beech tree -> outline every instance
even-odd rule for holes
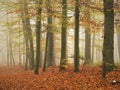
[[[75,0],[75,38],[74,42],[75,40],[74,47],[74,72],[79,72],[79,0]]]
[[[90,12],[87,7],[84,12],[87,23],[85,26],[85,62],[86,64],[91,63],[91,38],[90,25]],[[91,2],[89,1],[87,0],[87,2]]]
[[[116,8],[120,8],[120,4],[119,6],[120,1],[119,0],[115,0],[114,2],[116,6],[115,9],[116,7],[115,14],[115,26],[117,27],[115,27],[117,31],[117,38],[118,46],[118,50],[119,60],[120,58],[120,30],[119,32],[120,28],[120,24],[119,26],[120,18],[120,16],[119,18],[120,14],[119,9]]]
[[[113,56],[114,48],[114,0],[104,0],[104,19],[105,17],[104,22],[104,36],[103,51],[103,78],[107,77],[106,76],[106,72],[108,71],[112,71],[114,68],[114,54]]]
[[[53,24],[53,18],[52,13],[53,15],[52,4],[52,0],[47,0],[48,3],[47,4],[48,20],[48,29],[47,27],[48,31],[48,49],[47,62],[47,66],[54,66],[55,65],[54,52],[54,37]]]
[[[41,43],[40,39],[41,33],[41,25],[42,27],[41,23],[41,19],[42,7],[41,8],[42,4],[42,0],[37,0],[37,7],[38,5],[37,10],[36,24],[36,58],[35,62],[34,73],[36,74],[40,73],[37,71],[39,71],[39,67],[40,57],[40,49]]]
[[[52,5],[51,6],[52,2],[51,4],[52,0],[47,0],[46,4],[47,12],[47,29],[46,40],[45,51],[45,55],[44,62],[43,71],[47,70],[46,69],[46,66],[51,66],[55,65],[54,56],[54,35],[53,32],[54,34],[53,29],[53,24],[52,26],[53,18],[52,14],[53,16]]]
[[[28,32],[28,36],[30,48],[30,69],[33,69],[34,67],[34,54],[33,41],[32,31],[30,21],[30,17],[29,19],[28,15],[29,17],[28,10],[27,0],[24,0],[24,7],[25,13],[26,19],[25,17],[26,21],[25,19],[26,23],[26,28]]]
[[[26,46],[26,68],[27,70],[28,59],[29,61],[29,69],[33,69],[34,65],[34,53],[33,42],[32,31],[30,21],[28,10],[27,0],[24,0],[20,1],[22,6],[20,7],[21,9],[21,15],[23,27],[24,32],[23,30],[24,34],[24,35]]]
[[[67,59],[67,51],[66,53],[67,49],[66,42],[67,44],[67,37],[66,39],[67,35],[66,36],[67,32],[67,0],[62,0],[62,26],[61,39],[61,53],[60,66],[60,70],[64,70],[65,68],[66,63]]]
[[[26,26],[24,16],[25,18],[24,13],[24,8],[23,1],[19,0],[21,1],[19,1],[21,5],[20,6],[21,11],[21,15],[20,15],[22,19],[22,24],[24,36],[25,45],[26,49],[25,47],[26,50],[26,54],[25,52],[26,56],[25,62],[26,60],[25,65],[25,69],[26,71],[28,67],[29,55],[29,47],[27,35]]]

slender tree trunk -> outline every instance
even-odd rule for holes
[[[7,66],[9,66],[10,65],[10,59],[9,56],[11,55],[9,54],[9,37],[7,33]],[[7,32],[8,33],[8,32]]]
[[[9,48],[9,56],[10,62],[10,66],[12,66],[12,61],[11,52],[11,48],[10,44],[11,40],[10,31],[9,33],[9,40],[8,44]],[[9,27],[9,29],[10,29],[10,28]]]
[[[92,44],[92,62],[94,62],[94,53],[95,41],[95,29],[93,33]]]
[[[118,48],[119,60],[120,58],[120,34],[119,32],[117,36],[118,38]]]
[[[84,12],[85,16],[85,17],[87,21],[85,28],[85,63],[88,64],[92,63],[91,60],[91,38],[90,25],[90,21],[91,17],[90,16],[90,12],[88,8],[86,8]],[[89,1],[87,0],[89,2],[91,1],[89,0]]]
[[[9,43],[10,51],[11,63],[11,65],[15,66],[15,61],[13,56],[12,43],[11,44],[12,40],[11,39]]]
[[[45,52],[45,56],[44,60],[43,71],[47,70],[46,69],[47,58],[48,52],[48,46],[47,48],[48,44],[48,33],[47,31],[46,39]]]
[[[20,67],[22,63],[21,59],[22,61],[21,56],[21,48],[20,39],[21,41],[20,34],[20,20],[19,22],[19,65]],[[18,15],[18,17],[19,17],[19,16]]]
[[[21,6],[20,7],[21,11],[21,15],[22,21],[23,31],[25,42],[26,55],[25,64],[25,70],[29,69],[28,68],[28,63],[30,54],[29,47],[30,49],[28,37],[28,32],[26,26],[27,28],[26,23],[25,15],[26,16],[24,9],[25,9],[24,6],[25,6],[23,0],[20,0]]]
[[[47,57],[48,55],[47,60],[47,66],[53,66],[54,60],[54,36],[52,22],[52,13],[53,15],[51,3],[52,0],[47,0],[47,8],[48,18],[48,22],[47,20],[48,24],[48,29],[47,27],[48,31],[48,54]]]
[[[25,70],[29,69],[28,68],[28,64],[30,53],[29,49],[29,45],[27,35],[26,28],[25,30],[24,26],[25,28],[24,23],[23,21],[23,28],[24,32],[23,30],[24,34],[25,43],[26,55],[25,62],[26,60],[25,66]]]
[[[106,76],[106,71],[112,71],[114,68],[114,57],[113,53],[114,49],[114,12],[113,7],[114,9],[113,5],[114,7],[114,0],[104,0],[104,14],[105,18],[104,25],[104,36],[103,51],[103,71],[102,75],[103,73],[103,78],[107,77]]]
[[[61,55],[60,66],[60,70],[64,70],[66,65],[67,57],[67,47],[66,49],[67,45],[67,39],[66,41],[67,37],[66,39],[67,35],[67,31],[66,33],[67,29],[67,0],[62,0],[62,27],[61,40]]]
[[[26,63],[25,61],[25,70],[29,69],[28,68],[28,63],[30,54],[29,50],[29,46],[27,34],[26,30],[25,26],[26,28],[25,24],[25,20],[23,19],[22,19],[23,31],[25,42],[25,47],[26,51],[25,55],[26,53],[25,59]],[[23,16],[21,17],[23,18]],[[23,15],[23,14],[22,13],[22,15]]]
[[[120,61],[120,28],[119,24],[120,16],[120,12],[116,12],[118,13],[114,16],[117,17],[118,20],[116,20],[116,26],[115,24],[116,27],[117,32],[118,30],[117,35],[118,47],[118,51],[119,59]],[[120,1],[119,0],[115,0],[115,3],[120,3]],[[117,7],[120,8],[120,5]]]
[[[39,67],[42,68],[43,66],[43,54],[42,47],[43,49],[42,40],[42,34],[41,32],[40,39],[40,44],[41,42],[40,47],[40,56]]]
[[[74,72],[79,72],[79,0],[75,0],[75,38],[74,42],[75,40],[74,51]]]
[[[48,57],[49,55],[48,62],[48,66],[54,66],[55,65],[54,52],[54,37],[53,32],[50,32],[49,34],[49,38],[48,42],[49,40],[48,49]]]
[[[12,37],[10,31],[8,31],[9,38],[8,42],[9,40],[8,44],[9,48],[9,54],[10,62],[10,66],[15,65],[15,63],[13,55],[12,44]],[[10,26],[7,28],[10,30],[13,28]]]
[[[120,58],[120,31],[119,33],[118,31],[117,36],[118,46],[118,50],[119,60]],[[120,29],[118,25],[116,25],[116,29],[119,31]]]
[[[9,47],[9,27],[6,29],[8,29],[7,32],[7,66],[11,65],[10,64],[10,60]],[[8,22],[8,15],[7,16],[7,24]],[[8,13],[8,11],[6,12]]]
[[[34,72],[36,74],[40,73],[39,72],[39,68],[40,54],[40,47],[41,43],[40,39],[41,33],[41,13],[42,9],[41,8],[42,0],[38,0],[37,3],[38,7],[37,11],[37,15],[36,28],[36,59]]]
[[[52,26],[53,28],[52,23],[52,16],[53,12],[52,11],[51,0],[47,0],[47,5],[46,3],[47,7],[47,15],[48,15],[47,19],[48,27],[47,25],[47,30],[46,43],[45,57],[43,69],[44,72],[45,70],[47,65],[48,66],[53,66],[54,60],[54,39],[53,34],[53,30]]]
[[[85,63],[87,64],[92,63],[91,60],[91,36],[89,28],[86,28],[85,33],[85,61],[86,59]]]
[[[30,65],[29,69],[33,69],[34,67],[34,51],[33,42],[32,31],[31,27],[30,22],[28,11],[28,9],[27,0],[24,0],[24,8],[25,20],[26,28],[28,35],[28,40],[30,44],[29,43],[30,47],[29,50],[30,48],[30,57],[29,55],[30,59],[29,58],[30,62],[29,60],[30,64]]]
[[[26,55],[25,62],[26,60],[25,65],[25,70],[29,69],[28,68],[29,55],[29,51],[28,42],[26,42]]]

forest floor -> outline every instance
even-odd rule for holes
[[[19,67],[2,67],[1,65],[0,70],[0,90],[120,90],[120,83],[112,84],[111,85],[111,81],[116,80],[120,80],[120,68],[118,68],[111,72],[107,73],[107,77],[104,81],[102,78],[101,73],[101,67],[89,66],[80,66],[80,72],[74,73],[73,71],[73,67],[66,67],[68,68],[64,71],[59,71],[59,67],[52,67],[48,68],[45,72],[42,72],[41,68],[39,71],[39,75],[34,75],[34,71],[32,70],[24,71],[24,69]]]

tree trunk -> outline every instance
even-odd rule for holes
[[[55,66],[54,51],[54,37],[53,32],[50,32],[49,34],[49,38],[48,42],[49,40],[48,49],[48,57],[49,55],[48,62],[48,66]]]
[[[9,37],[7,33],[7,66],[11,65],[10,64],[10,60],[9,47]]]
[[[118,51],[119,59],[120,61],[120,25],[119,24],[120,20],[119,22],[120,18],[120,12],[117,12],[115,16],[116,18],[117,16],[118,21],[116,21],[116,26],[115,24],[116,28],[117,32],[118,30],[117,35],[118,47]],[[119,0],[114,0],[116,1],[114,2],[119,4],[120,2]],[[120,8],[120,5],[117,7]]]
[[[118,48],[119,60],[120,58],[120,34],[119,31],[117,35],[118,39]]]
[[[15,66],[15,63],[13,55],[12,44],[11,42],[13,41],[11,39],[9,43],[10,51],[10,57],[11,65]]]
[[[11,41],[12,43],[10,33],[9,31],[9,42],[8,41],[9,49],[9,56],[10,62],[10,66],[12,66],[12,62],[11,51],[12,51],[11,48],[11,43],[10,45]]]
[[[48,31],[48,54],[47,57],[48,55],[47,60],[47,66],[53,66],[54,60],[54,36],[52,22],[52,13],[53,15],[51,3],[52,0],[47,0],[47,8],[48,18],[48,22],[47,20],[48,24],[48,29],[47,27]]]
[[[67,58],[67,54],[66,56],[67,52],[66,54],[67,51],[66,46],[67,42],[66,38],[67,32],[66,34],[67,28],[67,0],[62,0],[62,27],[61,40],[61,55],[60,66],[60,70],[64,70],[65,69]]]
[[[34,53],[33,40],[31,27],[30,22],[28,11],[28,9],[27,0],[24,0],[24,10],[25,18],[26,30],[28,34],[28,41],[30,46],[29,50],[30,48],[30,57],[29,55],[30,59],[29,58],[30,62],[29,60],[30,64],[30,65],[29,69],[33,69],[34,67]]]
[[[92,44],[92,58],[91,59],[93,63],[94,61],[94,54],[95,42],[95,29],[93,33]]]
[[[91,60],[91,38],[90,25],[90,21],[91,17],[90,16],[90,12],[88,8],[86,6],[85,12],[84,10],[85,17],[87,21],[86,25],[85,26],[85,63],[88,64],[92,63]],[[86,0],[89,2],[91,1]]]
[[[105,18],[104,23],[104,36],[103,51],[103,78],[105,78],[106,72],[107,71],[112,71],[114,68],[114,58],[113,54],[114,48],[114,12],[113,7],[114,9],[113,5],[114,7],[114,1],[112,0],[104,0],[104,14]]]
[[[29,49],[30,47],[29,46],[27,34],[25,27],[25,23],[23,18],[22,22],[23,26],[23,30],[25,42],[26,55],[26,57],[25,62],[26,60],[25,65],[25,70],[29,69],[28,68],[28,64],[30,53]]]
[[[21,46],[20,39],[21,41],[20,34],[20,20],[19,22],[19,66],[23,65],[22,64],[21,53]],[[19,16],[18,17],[19,19]]]
[[[23,31],[25,42],[26,56],[25,62],[26,60],[25,65],[25,69],[26,71],[28,67],[28,63],[30,54],[29,49],[30,47],[28,41],[29,41],[28,38],[27,34],[28,36],[28,34],[26,26],[25,15],[26,17],[24,10],[23,0],[21,2],[20,0],[21,6],[20,7],[21,11],[21,15],[22,21]]]
[[[118,48],[118,52],[119,58],[120,60],[120,32],[119,32],[117,34]],[[118,32],[120,29],[119,25],[116,25],[116,30],[117,28]]]
[[[9,43],[9,27],[6,28],[8,29],[6,33],[7,33],[7,66],[11,65],[10,64],[10,55],[9,50],[10,52]],[[7,15],[7,24],[9,20],[8,19],[8,14]],[[7,9],[7,14],[8,12],[8,11]]]
[[[34,73],[37,74],[39,73],[39,68],[40,54],[40,47],[41,43],[40,39],[41,33],[41,13],[42,9],[41,8],[42,0],[38,0],[37,3],[38,7],[37,14],[36,29],[36,60],[35,64]]]
[[[79,0],[75,0],[75,38],[74,42],[75,40],[74,51],[74,72],[79,72]]]
[[[42,33],[40,36],[40,44],[41,42],[40,47],[40,56],[39,67],[42,68],[43,66],[43,54],[42,47],[43,49],[42,40]]]
[[[49,4],[51,4],[51,0],[47,0],[47,5],[46,3],[47,7],[47,15],[48,15],[47,19],[48,27],[47,25],[47,30],[46,43],[45,54],[45,58],[44,62],[43,71],[45,71],[47,65],[48,66],[53,66],[54,54],[54,44],[53,40],[54,40],[53,36],[52,25],[52,6]]]
[[[92,63],[91,60],[91,36],[89,28],[86,28],[85,33],[85,63],[87,64]]]
[[[26,60],[25,65],[25,70],[29,69],[28,68],[29,55],[29,51],[28,42],[26,42],[26,58],[25,62]],[[27,40],[26,39],[26,41],[27,41]]]
[[[46,69],[47,58],[48,52],[48,33],[47,31],[46,39],[45,52],[45,56],[44,60],[43,71],[47,70]]]

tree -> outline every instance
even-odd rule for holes
[[[46,42],[45,54],[45,58],[44,62],[43,71],[45,71],[46,67],[47,66],[51,66],[55,65],[54,56],[54,36],[53,31],[52,18],[52,14],[53,14],[52,10],[52,6],[51,3],[52,5],[51,1],[53,0],[47,0],[46,7],[47,5],[47,29]]]
[[[118,52],[119,58],[120,60],[120,30],[119,32],[120,28],[120,24],[119,26],[120,19],[119,15],[120,17],[120,14],[119,9],[117,10],[115,10],[115,22],[113,23],[117,24],[114,26],[116,26],[117,34],[118,48]],[[114,4],[115,3],[116,4],[116,8],[119,8],[120,8],[120,4],[119,6],[120,1],[119,0],[115,0]]]
[[[118,48],[119,60],[120,58],[120,32],[118,32],[117,36],[118,40]],[[119,30],[119,28],[117,29]],[[119,26],[118,25],[118,27],[119,27]]]
[[[102,75],[103,73],[103,78],[107,77],[106,76],[106,72],[108,71],[112,71],[114,68],[114,58],[113,53],[114,49],[113,44],[114,46],[114,8],[113,10],[114,6],[114,0],[104,0],[104,18],[105,16],[104,23],[104,36],[103,51],[103,71]]]
[[[12,41],[11,39],[9,43],[10,53],[10,65],[14,65],[15,67],[15,61],[13,55],[12,45]],[[11,37],[8,38],[13,39]]]
[[[9,66],[15,65],[15,61],[13,55],[13,49],[12,42],[13,44],[12,40],[13,38],[11,34],[13,34],[9,31],[13,29],[13,26],[9,25],[9,21],[8,16],[10,17],[11,16],[7,14],[7,25],[8,23],[7,27],[8,31],[7,29],[7,51],[8,49],[7,54],[7,62],[8,66],[11,65]],[[13,19],[12,16],[11,18]],[[8,10],[7,11],[8,13]]]
[[[37,3],[38,7],[37,12],[36,25],[36,59],[34,71],[35,74],[38,74],[39,67],[40,55],[40,47],[41,43],[40,39],[41,33],[41,15],[42,9],[41,4],[42,6],[42,0],[38,0]]]
[[[46,39],[45,52],[45,56],[44,60],[43,71],[47,70],[46,69],[47,58],[48,50],[48,30],[47,32]]]
[[[30,45],[29,49],[29,62],[30,66],[29,64],[29,69],[33,69],[34,65],[34,51],[33,44],[32,31],[30,21],[28,10],[27,0],[25,0],[23,1],[24,7],[24,12],[25,18],[24,16],[25,20],[25,23],[26,27],[25,25],[26,31],[28,35],[27,36],[29,45],[28,43],[29,47]]]
[[[26,17],[25,19],[27,32],[28,32],[28,36],[30,48],[30,69],[33,69],[34,67],[34,53],[33,42],[32,31],[30,21],[28,10],[27,0],[24,0],[24,13]]]
[[[93,31],[92,44],[92,56],[91,59],[93,63],[94,60],[94,54],[95,42],[95,30]]]
[[[66,36],[67,32],[66,34],[67,28],[67,0],[62,0],[62,27],[61,40],[61,53],[60,66],[60,70],[64,70],[65,68],[66,63],[67,59],[67,56],[66,53],[67,55],[66,51],[67,51],[66,47],[67,39],[66,41]]]
[[[87,64],[91,62],[91,39],[90,26],[90,10],[89,12],[88,8],[83,12],[85,12],[86,22],[87,20],[87,25],[85,27],[85,63]]]
[[[25,0],[21,0],[20,3],[21,3],[20,7],[21,11],[21,15],[23,28],[24,32],[23,30],[25,42],[26,43],[25,47],[26,45],[26,61],[25,70],[27,70],[28,64],[28,60],[29,62],[29,69],[33,69],[34,65],[34,51],[33,44],[32,31],[30,23],[30,20],[28,12],[28,8],[27,1]]]
[[[79,0],[75,0],[75,38],[74,42],[75,40],[74,47],[74,72],[79,72]]]
[[[24,11],[22,7],[20,5],[21,11],[21,15],[22,21],[23,31],[25,44],[26,53],[24,54],[26,54],[25,61],[26,61],[25,64],[25,70],[27,70],[29,57],[29,47],[27,34],[25,21],[24,17],[26,17],[24,15]],[[20,3],[22,3],[21,1]]]
[[[85,33],[85,60],[87,61],[85,61],[88,65],[88,63],[92,63],[91,60],[91,38],[90,29],[88,28],[86,28]]]
[[[10,53],[9,44],[9,30],[8,32],[9,28],[8,26],[7,35],[7,66],[11,65],[10,64],[10,56],[9,51]],[[8,14],[7,15],[7,24],[9,20],[8,19]],[[7,9],[7,14],[8,12],[8,11]]]
[[[48,28],[46,29],[50,30],[48,32],[48,53],[47,57],[48,55],[47,60],[47,66],[54,66],[55,65],[54,56],[54,35],[52,21],[53,21],[52,18],[53,10],[52,12],[52,7],[51,3],[52,5],[51,1],[53,0],[46,0],[48,1],[47,5],[48,19]]]

